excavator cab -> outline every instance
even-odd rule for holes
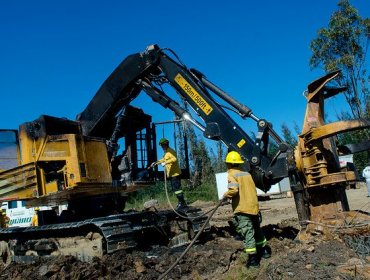
[[[153,175],[147,169],[150,163],[156,159],[155,150],[155,136],[151,124],[151,117],[141,110],[130,106],[124,116],[120,118],[120,130],[116,129],[116,125],[106,126],[95,136],[85,136],[81,134],[80,124],[76,121],[44,115],[33,121],[22,124],[19,129],[19,138],[16,130],[0,130],[0,183],[0,190],[3,201],[20,200],[25,200],[28,206],[46,205],[53,206],[68,203],[73,206],[73,211],[83,201],[85,205],[100,205],[94,199],[101,201],[106,197],[124,197],[128,193],[152,184],[154,180]],[[114,209],[103,210],[101,215],[110,214]],[[113,132],[116,142],[112,145],[112,137],[105,136]],[[88,209],[96,216],[94,209]],[[106,209],[101,204],[99,209]],[[123,210],[124,205],[118,208]],[[120,146],[116,140],[120,140]],[[109,205],[112,199],[108,199]]]

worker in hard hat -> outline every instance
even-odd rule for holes
[[[10,220],[8,216],[6,215],[6,211],[4,209],[0,209],[0,227],[3,228],[7,228],[9,223],[9,219]]]
[[[180,209],[186,207],[186,203],[184,197],[183,191],[181,189],[181,183],[180,178],[181,170],[179,166],[176,151],[169,147],[169,139],[163,138],[159,140],[159,144],[162,148],[164,152],[163,158],[151,164],[151,167],[160,164],[165,167],[166,176],[170,181],[172,191],[176,194],[178,201],[177,209]]]
[[[37,226],[39,225],[38,221],[38,217],[39,207],[35,207],[34,210],[34,215],[32,216],[31,225],[33,226]]]
[[[271,249],[266,244],[266,239],[260,227],[259,212],[257,193],[255,184],[250,173],[242,170],[241,168],[244,161],[239,153],[235,151],[232,151],[227,154],[225,162],[227,166],[228,178],[228,191],[224,194],[223,199],[232,199],[232,208],[234,213],[233,222],[237,231],[243,239],[244,247],[244,251],[248,254],[247,267],[259,267],[261,257],[267,258],[271,256]]]

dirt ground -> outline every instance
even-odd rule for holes
[[[211,229],[200,241],[196,243],[173,270],[167,275],[165,279],[293,279],[370,279],[370,232],[369,227],[352,228],[347,230],[329,234],[311,236],[303,241],[299,241],[297,237],[299,226],[293,198],[277,197],[273,199],[259,202],[263,217],[262,226],[269,244],[272,249],[272,257],[268,259],[263,259],[259,268],[248,269],[245,267],[246,255],[242,251],[242,242],[233,233],[228,222],[232,216],[231,205],[225,205],[219,208],[211,220]],[[72,257],[61,257],[57,259],[39,260],[32,264],[17,264],[13,263],[7,267],[0,268],[0,279],[156,279],[170,267],[182,253],[186,246],[175,248],[169,248],[162,246],[154,246],[147,250],[123,251],[88,262],[81,262]],[[370,198],[366,197],[366,187],[362,184],[359,189],[346,190],[351,210],[359,210],[370,213]],[[197,201],[192,205],[200,207],[205,211],[213,208],[215,204]]]

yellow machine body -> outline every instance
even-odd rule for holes
[[[117,188],[112,186],[111,168],[108,156],[107,149],[104,139],[83,136],[80,134],[58,134],[48,135],[46,134],[42,137],[32,137],[27,129],[27,126],[21,126],[19,132],[19,141],[18,156],[20,160],[20,165],[0,172],[0,196],[2,201],[15,200],[27,200],[28,205],[57,205],[65,203],[74,198],[91,196],[121,192],[124,188]]]

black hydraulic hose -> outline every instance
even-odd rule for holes
[[[178,263],[190,249],[203,231],[218,208],[222,205],[223,200],[220,200],[207,219],[201,228],[188,246],[173,264],[162,274],[158,277],[158,280],[160,280],[164,278]]]
[[[204,75],[195,69],[190,70],[199,78],[206,88],[210,89],[213,92],[229,104],[231,105],[238,110],[243,118],[249,117],[257,121],[258,121],[258,117],[254,116],[251,109],[245,105],[236,100],[224,91],[214,84],[207,79],[206,79]]]

